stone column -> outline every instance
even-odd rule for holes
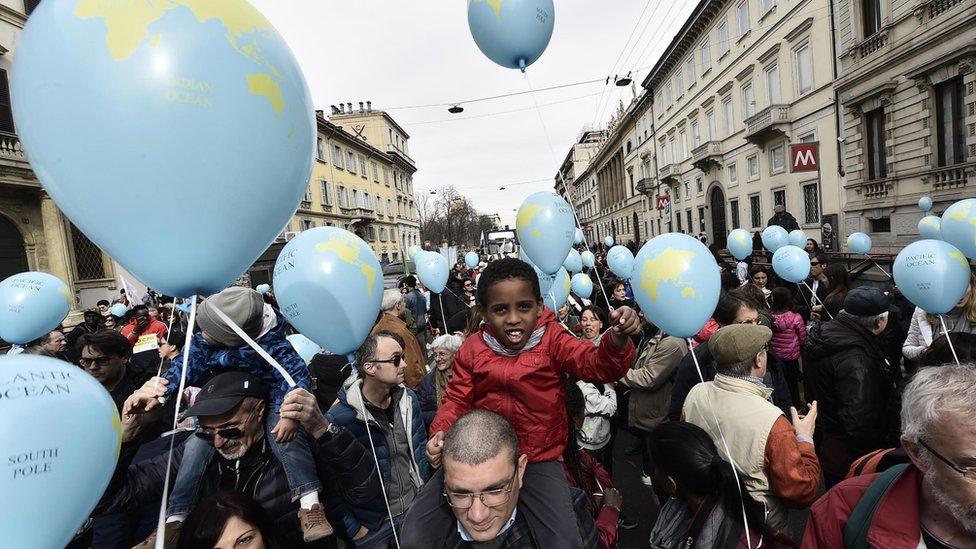
[[[46,271],[64,281],[72,292],[76,292],[74,284],[72,264],[68,244],[67,226],[63,223],[58,207],[48,195],[42,194],[40,198],[43,230],[46,249],[47,263]]]

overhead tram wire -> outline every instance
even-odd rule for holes
[[[529,94],[529,91],[519,91],[465,100],[458,100],[440,103],[388,107],[384,109],[389,111],[396,110],[402,110],[426,108],[447,107],[458,105],[464,105],[481,102]],[[548,91],[596,83],[605,81],[605,77],[600,78],[550,86],[536,90],[539,91]]]
[[[651,0],[648,0],[643,9],[640,15],[636,21],[628,37],[620,51],[617,58],[611,67],[609,74],[613,74],[617,70],[617,66],[631,41],[638,26],[639,26],[645,12],[650,4]],[[594,119],[591,125],[595,124],[596,119],[596,115],[600,112],[603,101],[603,94],[608,94],[613,91],[605,88],[597,105],[597,110],[595,114]],[[652,12],[651,17],[647,20],[650,21],[654,16],[654,12]],[[658,6],[661,5],[659,1]],[[657,9],[655,6],[655,13]],[[625,60],[624,59],[626,65],[626,58]]]
[[[414,126],[432,124],[446,122],[453,122],[477,119],[503,115],[526,111],[535,109],[535,107],[526,107],[522,108],[486,113],[463,117],[456,117],[422,121],[400,123],[401,126]],[[542,107],[546,107],[581,100],[599,95],[601,91],[589,94],[565,99],[540,105]]]

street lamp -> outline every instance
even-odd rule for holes
[[[454,114],[458,114],[463,112],[464,108],[459,105],[452,105],[448,110],[449,113]]]
[[[616,77],[615,85],[618,87],[625,87],[631,84],[632,80],[630,77],[632,72],[628,72],[626,76],[620,77]]]

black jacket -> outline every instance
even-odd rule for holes
[[[454,294],[446,290],[440,294],[430,292],[430,310],[428,314],[428,324],[433,327],[439,329],[441,334],[445,333],[445,323],[460,311],[467,311],[470,309]],[[443,311],[441,304],[443,301]]]
[[[361,504],[381,498],[382,493],[371,454],[348,431],[342,430],[335,437],[321,437],[312,443],[318,474],[327,490],[338,493],[351,504]],[[124,444],[112,479],[93,515],[100,516],[159,502],[162,495],[168,457],[167,453],[136,463],[132,463],[137,447],[130,444]],[[265,456],[253,472],[255,478],[245,484],[245,492],[261,505],[271,516],[275,526],[292,546],[301,546],[302,535],[297,515],[298,502],[292,502],[289,486],[284,470],[269,448]],[[200,498],[227,488],[234,476],[233,462],[215,454],[208,464],[199,489]],[[171,483],[175,480],[185,445],[181,443],[174,449]]]
[[[767,227],[777,225],[783,227],[788,232],[795,230],[800,228],[794,216],[788,212],[784,212],[783,219],[778,219],[775,215],[768,220]]]
[[[871,451],[882,448],[889,420],[887,408],[896,376],[886,363],[882,339],[858,324],[845,312],[833,319],[814,327],[804,347],[805,375],[809,377],[818,403],[817,438],[828,438],[838,442],[837,448],[845,449],[852,460]],[[838,463],[845,461],[849,458],[841,456]]]
[[[692,388],[701,381],[691,353],[687,353],[683,358],[678,368],[674,381],[667,419],[673,421],[679,420],[682,414],[683,404]],[[791,417],[790,410],[792,403],[782,364],[771,348],[767,352],[767,371],[764,381],[767,387],[773,388],[772,403],[783,411],[787,418]],[[708,341],[693,349],[701,368],[701,375],[705,381],[712,381],[716,373],[716,364],[708,348]]]

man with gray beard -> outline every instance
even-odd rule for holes
[[[976,364],[925,368],[919,371],[904,391],[901,411],[902,429],[901,443],[911,462],[892,467],[881,473],[851,478],[837,485],[813,505],[802,544],[802,548],[881,547],[895,549],[976,547],[976,419],[973,415],[972,392],[976,384]]]

